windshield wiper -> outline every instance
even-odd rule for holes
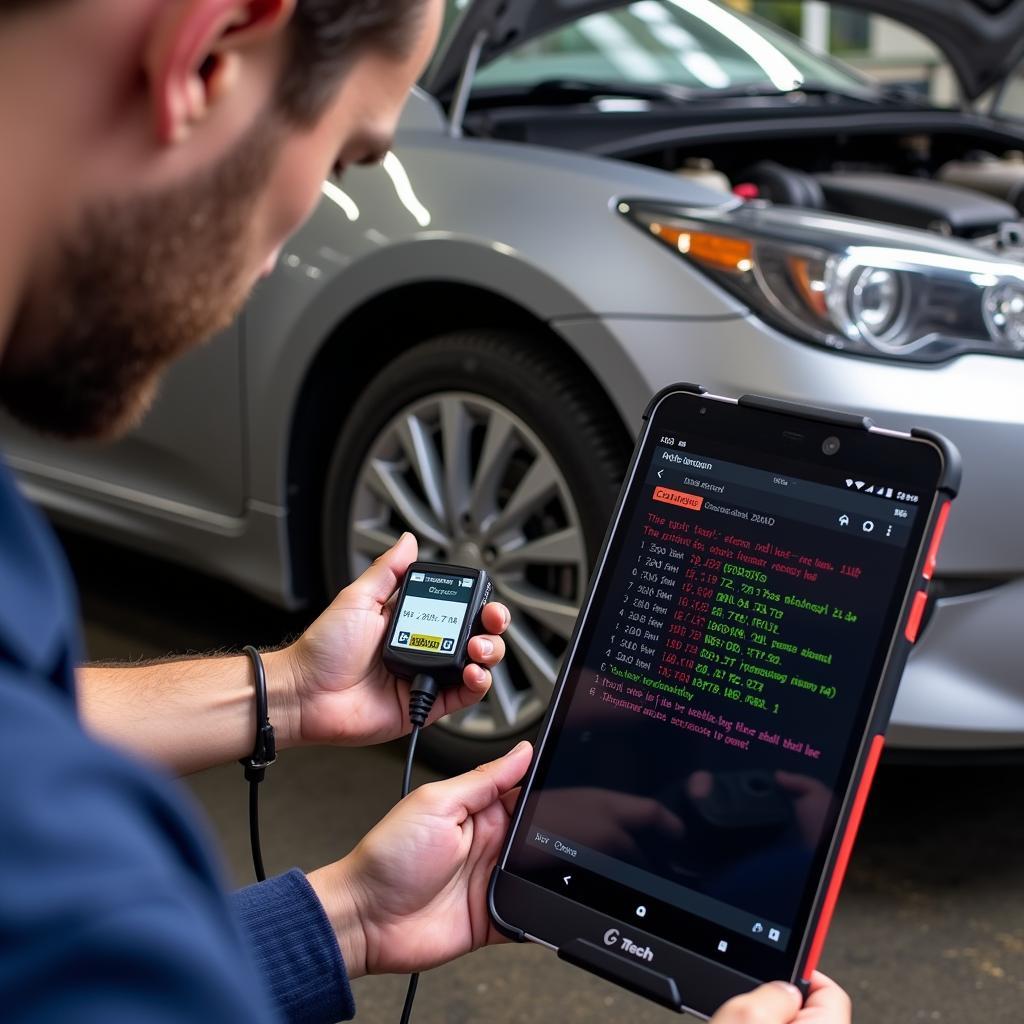
[[[645,100],[657,103],[712,103],[721,99],[774,98],[802,95],[874,105],[890,104],[928,106],[927,102],[908,95],[905,90],[864,87],[863,91],[853,88],[848,90],[817,83],[805,83],[792,89],[781,89],[767,83],[751,83],[720,88],[693,88],[674,83],[640,83],[606,82],[569,78],[550,78],[530,86],[523,95],[527,101],[536,103],[553,102],[567,103],[586,102],[603,97]]]
[[[579,101],[583,102],[602,97],[637,99],[655,101],[675,101],[686,100],[700,95],[699,91],[671,84],[614,83],[571,78],[552,78],[538,82],[527,89],[525,93],[527,99],[542,102],[549,97],[565,102]]]
[[[702,97],[710,100],[722,98],[766,97],[771,98],[801,95],[839,99],[872,104],[873,103],[886,102],[887,98],[880,92],[866,88],[862,91],[854,90],[845,90],[829,86],[805,83],[790,89],[782,89],[768,84],[752,83],[745,85],[740,85],[708,90],[702,93]]]

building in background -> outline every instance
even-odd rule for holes
[[[731,6],[757,15],[793,33],[814,49],[838,57],[880,81],[921,91],[937,104],[952,105],[958,100],[955,80],[946,60],[934,44],[919,33],[888,18],[851,7],[829,4],[819,0],[733,0]]]

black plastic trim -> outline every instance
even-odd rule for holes
[[[868,417],[849,414],[757,395],[743,395],[738,400],[739,405],[773,413],[793,416],[855,429],[871,430],[874,422]]]
[[[913,428],[909,431],[912,437],[928,441],[937,446],[943,456],[944,472],[939,484],[938,489],[952,498],[956,497],[959,491],[962,475],[962,459],[959,451],[953,443],[943,435],[929,429],[919,428]]]
[[[586,939],[578,938],[567,943],[558,950],[558,957],[677,1012],[684,1012],[676,980],[640,963],[634,963]]]
[[[509,924],[498,913],[495,901],[495,891],[501,870],[500,861],[492,870],[489,882],[487,895],[488,903],[488,909],[491,919],[498,931],[502,933],[505,937],[517,942],[525,942],[527,939],[525,931]],[[517,805],[518,814],[518,803],[522,803],[525,787],[523,785]],[[515,813],[512,820],[516,821]]]
[[[910,433],[912,437],[935,444],[943,458],[943,477],[938,485],[897,622],[897,631],[891,643],[889,655],[870,715],[852,776],[848,796],[840,817],[822,877],[814,911],[809,919],[804,943],[798,960],[800,985],[809,984],[807,958],[817,933],[825,906],[824,896],[837,865],[839,853],[850,823],[853,806],[865,772],[872,742],[876,735],[885,736],[904,670],[914,644],[906,638],[906,627],[916,594],[923,589],[930,593],[929,582],[924,579],[923,570],[943,506],[955,496],[960,474],[960,456],[958,450],[943,436],[930,431],[913,429]]]
[[[672,393],[681,392],[700,395],[707,393],[707,389],[698,383],[680,382],[665,387],[658,391],[649,401],[642,415],[642,419],[646,421],[663,398]]]
[[[653,995],[645,984],[626,986],[642,995],[677,1010],[681,1009],[706,1020],[725,1002],[756,987],[758,979],[645,931],[634,921],[626,921],[595,910],[565,894],[552,892],[504,871],[498,866],[492,876],[493,903],[501,902],[522,916],[522,930],[518,932],[499,921],[499,929],[510,937],[537,941],[558,953],[567,947],[570,954],[561,958],[617,984],[626,984],[624,968],[640,962],[662,977],[671,978],[680,997],[678,1002],[666,1003],[667,987]],[[612,959],[575,957],[572,952],[579,939],[613,954]],[[611,945],[621,948],[620,940],[627,937],[638,947],[647,946],[649,951],[637,948],[635,962],[629,954],[619,954]],[[603,970],[594,970],[593,959],[598,961]]]

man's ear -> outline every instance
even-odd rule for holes
[[[160,144],[169,145],[185,139],[193,126],[201,122],[220,99],[228,93],[236,81],[243,50],[248,46],[284,31],[292,16],[296,0],[180,0],[161,6],[149,31],[144,61],[155,131]]]

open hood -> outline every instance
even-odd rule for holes
[[[866,9],[904,23],[931,39],[944,53],[954,69],[966,98],[973,101],[1008,75],[1015,68],[1024,53],[1024,0],[842,0],[844,5]],[[480,57],[481,66],[529,40],[587,15],[625,5],[623,0],[474,0],[463,14],[425,76],[424,87],[443,100],[451,95],[475,40],[482,32],[485,38]],[[675,0],[684,8],[687,0]]]

